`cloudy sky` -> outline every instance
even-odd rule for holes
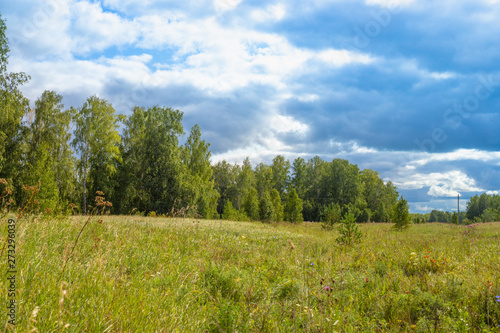
[[[299,156],[309,158],[318,155],[325,159],[345,158],[363,168],[378,170],[384,179],[394,182],[411,205],[412,212],[426,212],[432,209],[456,210],[456,195],[459,191],[464,199],[481,192],[498,193],[500,187],[500,0],[318,0],[314,1],[280,0],[185,0],[181,1],[127,0],[78,1],[74,0],[18,0],[1,3],[0,12],[7,23],[11,49],[10,71],[25,71],[33,78],[23,90],[32,103],[47,88],[63,95],[65,106],[81,106],[86,98],[94,94],[109,100],[119,113],[128,114],[133,106],[165,105],[184,111],[186,131],[197,122],[211,145],[214,162],[224,159],[240,163],[246,155],[255,163],[269,161],[280,153],[291,160]]]

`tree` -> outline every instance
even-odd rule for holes
[[[274,209],[270,194],[266,191],[261,197],[259,201],[259,205],[260,219],[263,222],[269,222],[273,221],[274,213]]]
[[[281,202],[281,198],[278,191],[275,189],[273,189],[270,194],[271,200],[273,207],[273,220],[277,222],[280,222],[284,220],[284,210]]]
[[[272,190],[273,186],[273,172],[271,167],[266,165],[263,163],[259,163],[255,169],[256,188],[259,196],[262,197],[264,193]]]
[[[341,245],[350,245],[361,242],[362,235],[355,221],[355,217],[353,213],[348,213],[343,219],[342,217],[341,223],[338,228],[339,234],[338,238],[335,241]]]
[[[271,166],[273,187],[279,192],[281,197],[283,198],[286,190],[289,184],[290,178],[289,174],[290,168],[290,162],[280,155],[279,155],[274,158]]]
[[[255,188],[256,183],[254,171],[253,172],[252,167],[250,161],[247,156],[244,160],[238,175],[237,178],[237,184],[238,192],[236,205],[237,209],[241,209],[242,200],[246,197],[248,192],[251,188]]]
[[[287,199],[284,210],[285,220],[294,223],[298,223],[303,222],[302,209],[303,209],[302,204],[302,200],[299,198],[295,188],[291,188],[288,193]]]
[[[321,182],[321,200],[323,204],[337,203],[342,207],[350,203],[356,203],[358,199],[362,194],[362,190],[361,179],[359,173],[359,168],[355,165],[350,164],[347,160],[339,159],[334,159],[328,166]]]
[[[246,214],[250,219],[254,221],[258,221],[260,216],[259,207],[259,201],[256,189],[254,187],[250,187],[252,188],[249,188],[244,199],[243,205],[243,209]]]
[[[40,203],[38,207],[42,210],[53,211],[56,209],[59,202],[59,192],[57,186],[55,173],[54,162],[49,153],[49,148],[46,142],[37,147],[36,156],[36,163],[34,164],[27,163],[25,168],[26,174],[24,178],[24,184],[31,186],[38,186],[37,201]]]
[[[342,215],[342,213],[340,207],[338,203],[332,203],[324,208],[323,216],[324,228],[329,229],[333,228],[333,225],[341,221]]]
[[[304,159],[299,157],[294,160],[292,167],[293,172],[292,173],[291,185],[296,189],[299,196],[302,200],[308,186],[307,173],[307,165]]]
[[[239,221],[248,221],[249,219],[244,212],[241,212],[235,209],[232,204],[231,201],[227,201],[225,206],[224,207],[224,213],[222,217],[224,220]]]
[[[23,124],[23,117],[29,109],[29,103],[28,99],[24,97],[19,87],[28,82],[30,78],[24,73],[11,73],[7,72],[8,59],[10,51],[6,34],[6,26],[0,14],[0,116],[0,178],[13,179],[15,187],[20,188],[19,179],[21,170],[23,170],[23,155],[26,149],[26,135],[27,129]]]
[[[394,207],[393,212],[392,219],[394,224],[394,228],[398,230],[402,230],[410,227],[411,225],[411,217],[409,211],[409,206],[407,201],[401,196],[401,197],[398,201]]]
[[[62,96],[52,91],[45,91],[42,95],[35,103],[35,108],[30,115],[31,122],[28,135],[29,139],[27,157],[27,161],[32,167],[52,173],[53,179],[46,179],[46,181],[55,182],[57,187],[57,195],[61,200],[68,201],[73,199],[74,191],[74,158],[69,142],[71,137],[70,126],[72,115],[70,111],[63,111]],[[47,158],[40,151],[42,147],[47,150]],[[26,173],[28,178],[32,176],[30,170]],[[44,157],[43,161],[38,158]],[[49,160],[51,164],[46,164]],[[41,164],[40,168],[37,164]]]
[[[123,162],[121,166],[121,190],[122,212],[137,209],[146,213],[150,211],[167,214],[186,206],[191,198],[186,182],[189,178],[187,166],[182,162],[179,138],[184,132],[182,124],[183,112],[164,107],[155,106],[148,108],[135,107],[132,113],[125,122],[122,147],[123,157]]]
[[[219,195],[217,210],[219,215],[224,214],[224,208],[229,200],[231,201],[233,206],[237,203],[238,199],[238,195],[237,178],[239,171],[239,167],[236,165],[231,165],[224,160],[219,162],[212,167],[213,171],[214,188],[218,191]]]
[[[118,126],[119,118],[115,116],[115,110],[109,102],[96,96],[92,96],[87,99],[82,108],[77,110],[73,109],[75,127],[74,138],[72,144],[80,157],[77,164],[81,181],[82,191],[82,200],[83,204],[82,209],[84,215],[86,214],[87,198],[88,189],[91,194],[95,194],[97,190],[104,192],[108,198],[112,201],[114,185],[112,178],[116,172],[117,163],[121,160],[120,149],[119,151],[120,137],[118,131]]]
[[[212,178],[212,170],[210,162],[210,158],[211,154],[209,150],[210,144],[201,139],[201,131],[199,126],[195,125],[191,130],[190,134],[183,149],[183,160],[184,164],[188,170],[189,179],[187,181],[190,187],[191,196],[190,205],[197,207],[197,214],[207,219],[216,217],[217,213],[217,205],[219,194],[214,188],[214,182]]]

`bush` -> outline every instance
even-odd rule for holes
[[[335,224],[340,222],[342,216],[340,207],[338,203],[331,203],[331,204],[327,206],[324,210],[323,215],[323,227],[327,229],[332,229],[334,225]]]

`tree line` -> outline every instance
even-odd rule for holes
[[[411,214],[414,223],[436,222],[447,223],[454,223],[467,224],[500,221],[500,195],[483,193],[481,194],[472,196],[467,203],[466,210],[460,212],[460,215],[456,212],[432,210],[430,213],[422,214]]]
[[[37,201],[39,209],[49,212],[67,210],[69,206],[84,214],[92,203],[98,190],[105,193],[107,200],[113,203],[112,212],[116,214],[157,214],[240,220],[284,221],[299,222],[303,220],[336,222],[349,213],[359,222],[373,221],[388,222],[399,196],[396,188],[391,182],[385,183],[377,172],[369,169],[363,170],[343,159],[335,159],[330,162],[315,157],[307,161],[300,157],[291,162],[282,156],[276,156],[270,165],[260,163],[254,168],[248,158],[240,165],[222,161],[212,166],[210,144],[203,140],[199,125],[192,126],[184,143],[183,112],[166,107],[135,107],[129,116],[118,115],[110,102],[97,96],[89,96],[81,106],[64,108],[63,97],[54,91],[44,91],[31,108],[30,101],[22,94],[20,87],[31,79],[24,73],[11,73],[7,71],[9,49],[4,21],[0,18],[0,179],[5,179],[1,185],[13,192],[9,203],[11,207],[21,206],[24,199],[23,185],[38,185]]]

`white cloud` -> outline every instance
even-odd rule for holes
[[[391,9],[398,9],[403,6],[406,6],[411,4],[415,1],[413,0],[366,0],[366,4],[371,5],[377,5]]]
[[[222,12],[233,10],[243,1],[241,0],[214,0],[214,6],[217,11]]]
[[[286,10],[284,4],[277,4],[275,5],[270,5],[263,9],[257,9],[252,11],[250,16],[254,21],[258,22],[279,21],[284,18],[286,14]]]
[[[458,195],[459,192],[480,192],[484,190],[476,186],[476,181],[461,171],[454,170],[456,171],[451,171],[442,173],[436,172],[427,174],[419,173],[415,173],[407,175],[405,177],[398,179],[394,179],[393,182],[399,187],[403,189],[420,189],[426,187],[430,187],[430,188],[427,194],[434,197],[450,197]]]
[[[447,162],[469,160],[479,161],[486,162],[493,162],[497,161],[500,162],[500,152],[495,152],[483,151],[475,149],[459,149],[453,152],[441,153],[422,153],[421,156],[410,162],[410,165],[421,167],[430,163],[437,162]]]
[[[305,124],[299,122],[289,116],[278,115],[274,115],[271,119],[270,124],[271,122],[271,129],[272,129],[279,133],[295,133],[303,135],[308,131],[309,127]]]
[[[375,59],[369,56],[369,55],[357,53],[345,50],[338,50],[330,49],[321,52],[317,54],[317,58],[326,63],[331,65],[340,67],[352,63],[357,63],[368,64],[372,63]]]

